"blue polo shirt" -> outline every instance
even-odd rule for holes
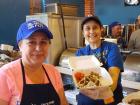
[[[116,67],[120,68],[120,69],[122,73],[124,69],[123,66],[123,62],[121,54],[117,45],[113,43],[109,42],[103,41],[101,45],[102,46],[96,49],[92,49],[91,50],[90,45],[85,46],[87,47],[81,48],[76,52],[77,57],[78,56],[91,55],[95,55],[98,59],[98,60],[104,64],[103,66],[106,68],[107,71],[110,67]],[[77,98],[78,101],[78,105],[104,105],[103,101],[101,100],[95,100],[91,99],[88,97],[80,93]],[[111,104],[114,105],[115,105],[121,101],[123,97],[122,93],[121,76],[122,75],[119,75],[118,84],[116,90],[114,91],[114,95],[115,103]]]

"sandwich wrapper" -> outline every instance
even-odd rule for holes
[[[93,99],[106,99],[112,96],[113,96],[113,92],[111,90],[109,86],[111,86],[113,83],[112,79],[110,75],[105,68],[102,68],[101,65],[102,65],[97,58],[93,55],[91,56],[78,56],[70,57],[69,60],[69,64],[71,68],[73,71],[72,75],[75,85],[80,92],[89,97]]]

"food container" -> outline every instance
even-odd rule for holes
[[[8,48],[9,46],[5,44],[1,44],[1,50],[8,50]]]
[[[129,105],[140,105],[140,91],[136,92],[134,92],[129,94],[122,100],[124,104],[125,103]]]
[[[112,85],[113,82],[111,77],[110,75],[105,68],[99,67],[102,65],[95,56],[91,55],[93,56],[87,56],[71,57],[69,59],[69,64],[71,68],[72,70],[73,68],[73,75],[72,73],[73,79],[75,84],[78,89],[90,89],[102,87],[107,87],[111,85]]]
[[[13,46],[6,44],[1,44],[1,48],[0,46],[1,50],[9,51],[12,51],[13,50]]]

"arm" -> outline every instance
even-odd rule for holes
[[[54,71],[52,75],[53,75],[53,78],[55,78],[53,82],[51,82],[55,84],[53,84],[59,96],[60,100],[60,105],[68,105],[64,92],[63,84],[61,76],[59,72],[54,66],[50,65],[49,67],[51,67],[47,69],[49,69],[53,71]]]
[[[120,69],[117,67],[110,67],[109,70],[109,74],[111,75],[113,82],[112,86],[111,87],[111,88],[114,92],[117,87],[118,81],[118,80],[120,72]]]
[[[134,36],[136,34],[132,33],[129,40],[128,47],[129,49],[133,49],[135,45],[134,44],[134,39],[135,41]]]
[[[113,81],[113,85],[111,87],[113,91],[117,88],[118,82],[120,82],[119,78],[121,71],[122,73],[124,69],[123,66],[123,62],[122,57],[117,46],[116,45],[112,45],[110,48],[110,50],[108,56],[108,60],[107,64],[109,68],[108,67],[108,72],[109,72],[111,76]]]
[[[68,103],[65,96],[64,91],[64,89],[62,87],[59,91],[60,103],[62,105],[68,105]]]
[[[9,89],[7,81],[9,81],[7,79],[8,77],[4,74],[6,73],[1,72],[4,70],[0,69],[0,105],[7,105],[10,103],[8,102],[10,99],[10,89]]]
[[[0,99],[0,105],[8,105],[8,102],[5,101]]]

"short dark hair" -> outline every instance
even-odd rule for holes
[[[90,17],[86,17],[82,20],[81,24],[81,28],[83,31],[83,28],[84,24],[85,24],[90,21],[95,21],[98,25],[99,23],[100,27],[102,27],[102,23],[101,22],[97,16],[88,16]]]

